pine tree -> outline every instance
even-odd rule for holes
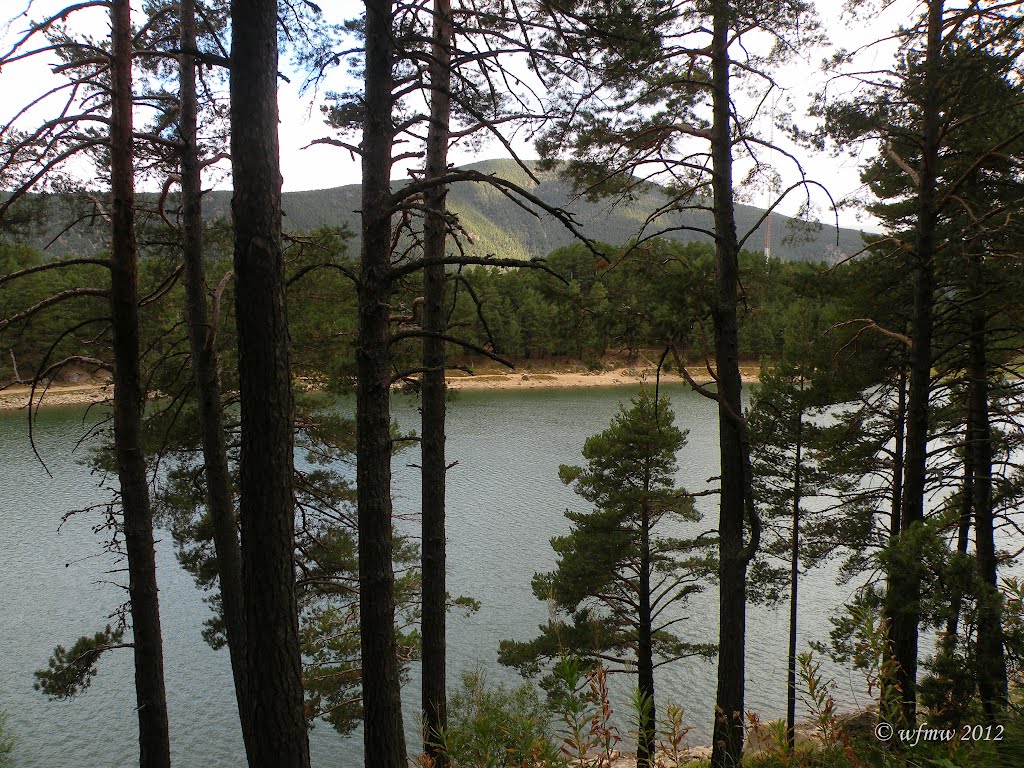
[[[759,545],[760,526],[752,496],[749,441],[742,411],[738,327],[740,249],[752,232],[737,231],[733,169],[736,158],[745,154],[759,170],[771,167],[772,142],[750,134],[755,115],[738,115],[733,95],[739,77],[770,93],[776,85],[769,68],[790,48],[815,39],[810,5],[800,0],[775,0],[769,3],[724,0],[696,3],[619,4],[596,0],[584,3],[545,3],[545,9],[556,17],[557,41],[550,44],[565,55],[552,69],[554,119],[539,145],[542,155],[553,161],[572,153],[567,168],[581,190],[592,196],[617,195],[628,200],[648,178],[668,180],[666,203],[642,224],[644,237],[678,228],[694,230],[713,239],[715,250],[715,287],[709,303],[714,332],[713,359],[716,387],[694,387],[718,404],[721,492],[719,507],[719,620],[720,644],[712,764],[717,768],[730,768],[742,760],[745,669],[746,570]],[[708,210],[714,223],[710,229],[664,223],[663,214],[683,210]],[[779,43],[757,55],[754,38],[761,34]],[[803,186],[803,180],[782,194]]]
[[[252,756],[251,704],[245,663],[246,633],[243,597],[241,551],[227,455],[219,360],[216,345],[217,327],[211,320],[207,304],[206,259],[202,215],[202,150],[199,137],[199,105],[197,89],[197,57],[192,51],[198,51],[196,0],[181,0],[179,7],[179,82],[178,105],[179,160],[182,197],[181,226],[182,254],[185,270],[185,299],[191,363],[196,392],[198,425],[202,440],[208,508],[213,525],[218,575],[226,638],[230,657],[243,740],[248,756]]]
[[[421,410],[422,534],[422,681],[421,704],[424,722],[424,751],[439,768],[445,768],[448,761],[439,744],[447,726],[446,657],[446,474],[445,447],[446,399],[445,368],[446,360],[444,336],[447,330],[445,255],[448,236],[446,186],[439,184],[424,191],[424,203],[427,209],[423,227],[423,258],[437,263],[424,267],[423,280],[424,300],[421,325],[425,333],[422,342]],[[434,0],[430,71],[430,103],[431,115],[426,141],[425,175],[427,179],[442,177],[446,173],[451,119],[451,85],[452,10],[450,0]]]
[[[824,335],[828,323],[808,301],[798,301],[787,309],[782,356],[762,364],[760,380],[749,415],[755,495],[765,529],[760,553],[751,568],[751,588],[765,590],[770,600],[781,599],[784,586],[789,588],[789,629],[787,667],[787,739],[791,750],[795,744],[795,724],[799,574],[821,563],[843,543],[825,518],[825,510],[810,511],[806,502],[824,492],[826,483],[833,481],[820,470],[816,454],[816,437],[820,431],[814,419],[828,402],[828,374],[832,346]],[[787,563],[782,569],[773,562],[781,559]]]
[[[231,146],[233,181],[234,266],[236,295],[245,299],[236,303],[241,431],[240,492],[242,579],[246,631],[245,674],[251,699],[251,767],[309,768],[309,749],[303,705],[302,675],[294,569],[295,525],[293,424],[294,416],[281,233],[281,182],[278,133],[277,78],[278,4],[272,0],[233,0],[231,7],[232,48],[231,87]]]
[[[911,723],[915,720],[919,630],[930,597],[923,585],[925,558],[912,549],[928,542],[924,524],[938,505],[928,486],[938,478],[945,490],[957,485],[949,480],[962,475],[961,510],[956,516],[957,551],[966,553],[971,509],[986,531],[992,529],[989,493],[992,461],[987,427],[986,317],[976,312],[968,319],[968,305],[977,310],[982,304],[965,296],[978,296],[976,266],[1007,246],[1005,190],[999,166],[1020,134],[1017,121],[1000,119],[1020,101],[1003,87],[999,99],[984,99],[1010,60],[996,52],[1015,35],[1015,25],[1004,26],[1006,8],[956,8],[935,0],[924,5],[916,24],[900,30],[903,54],[891,71],[880,73],[877,87],[825,111],[839,141],[848,145],[867,137],[881,142],[881,153],[864,175],[879,199],[870,209],[886,223],[888,238],[873,245],[880,251],[890,250],[911,276],[911,314],[904,339],[908,346],[904,464],[895,539],[886,560],[891,566],[885,604],[896,674],[888,683],[902,699],[902,718]],[[991,584],[988,615],[979,617],[990,661],[981,676],[990,714],[1005,699],[989,672],[1003,668],[998,626],[994,547],[988,534],[978,532],[978,559]],[[934,438],[942,433],[959,370],[967,370],[972,381],[967,399],[966,460],[949,461],[950,450]],[[954,629],[958,597],[954,594],[945,625]],[[949,351],[961,347],[971,362],[953,363]],[[953,338],[962,334],[969,344]]]
[[[62,337],[93,323],[109,324],[112,365],[75,354],[35,372],[33,385],[71,361],[87,362],[113,372],[113,464],[118,475],[124,552],[127,562],[141,767],[164,768],[171,764],[152,517],[145,457],[142,448],[142,423],[146,392],[141,363],[135,182],[136,136],[134,125],[132,13],[128,0],[114,0],[106,5],[111,31],[109,47],[83,45],[68,31],[67,20],[90,5],[67,6],[52,16],[32,25],[3,56],[4,65],[44,53],[55,53],[67,80],[34,103],[44,105],[49,95],[64,100],[57,114],[30,131],[18,131],[14,122],[0,127],[0,173],[11,192],[0,206],[0,219],[25,194],[60,177],[60,165],[69,159],[93,155],[100,178],[109,178],[109,259],[71,259],[4,276],[8,281],[46,268],[60,271],[77,264],[101,265],[109,269],[109,289],[78,287],[50,296],[22,312],[0,321],[0,331],[13,321],[28,320],[46,308],[79,296],[104,297],[108,302],[108,318],[95,318],[63,332]],[[123,627],[78,641],[94,651],[87,664],[78,665],[74,659],[59,660],[59,645],[53,661],[73,671],[70,688],[48,689],[45,674],[40,676],[40,687],[55,697],[72,694],[77,670],[89,676],[93,662],[107,647],[106,640],[117,642]],[[96,123],[106,125],[106,130],[94,130]],[[38,37],[48,38],[40,47]]]
[[[655,740],[655,668],[683,657],[713,654],[713,646],[687,643],[672,628],[679,620],[670,609],[703,588],[703,579],[714,566],[695,538],[679,537],[680,530],[690,530],[700,518],[687,491],[676,487],[677,454],[685,444],[685,433],[673,425],[674,416],[665,400],[656,401],[653,393],[644,388],[627,408],[622,407],[605,431],[588,439],[583,448],[586,467],[562,465],[559,478],[595,508],[589,512],[564,512],[574,526],[569,534],[550,541],[559,559],[556,571],[534,576],[533,590],[538,599],[552,602],[561,617],[542,627],[540,637],[525,643],[502,641],[500,661],[529,671],[567,651],[596,662],[635,663],[641,700],[637,766],[653,765]]]

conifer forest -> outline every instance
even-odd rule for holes
[[[8,0],[0,14],[0,465],[0,768],[224,766],[382,768],[1022,768],[1024,759],[1024,2],[1009,0],[348,0]],[[315,165],[309,182],[289,189],[300,144]]]

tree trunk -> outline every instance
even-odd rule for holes
[[[981,283],[982,259],[981,254],[971,254],[969,263],[972,303],[970,323],[969,355],[970,397],[974,428],[969,443],[974,471],[973,499],[976,557],[981,586],[978,597],[977,650],[978,685],[986,720],[993,724],[1002,717],[1008,703],[1008,681],[1002,629],[1002,600],[998,587],[992,503],[992,441],[989,416],[986,310]]]
[[[252,768],[309,768],[309,752],[304,711],[294,567],[293,412],[283,259],[282,255],[277,93],[277,3],[273,0],[233,0],[232,5],[231,142],[234,189],[232,208],[235,233],[234,259],[241,414],[240,487],[241,545],[246,633],[246,671],[251,699]]]
[[[889,542],[894,541],[900,532],[903,492],[905,453],[906,418],[907,398],[907,374],[905,362],[901,361],[898,377],[897,412],[895,422],[895,443],[893,457],[893,478],[890,511],[890,529]]]
[[[424,752],[439,766],[447,765],[447,757],[439,748],[442,733],[447,727],[446,672],[446,617],[447,601],[446,578],[445,499],[446,464],[445,451],[445,342],[438,336],[425,336],[422,343],[422,417],[421,456],[422,490],[422,704],[424,727]],[[427,179],[436,179],[446,173],[451,103],[449,92],[451,87],[450,50],[452,33],[450,0],[434,0],[434,34],[430,71],[431,93],[431,115],[427,138],[425,175]],[[426,260],[442,260],[445,254],[447,228],[445,218],[447,189],[439,185],[425,191],[424,256]],[[446,331],[445,298],[445,268],[442,263],[425,267],[422,327],[429,334],[442,334]]]
[[[886,546],[895,546],[901,529],[904,481],[907,410],[907,362],[901,359],[899,365],[897,398],[894,430],[896,435],[892,461],[893,477],[890,494],[889,533]],[[895,664],[893,643],[888,641],[882,647],[881,684],[882,690],[879,702],[891,702],[895,705],[900,697],[893,695],[887,695],[887,691],[896,691],[898,684],[893,668]],[[896,573],[888,573],[886,577],[886,594],[882,608],[887,635],[890,639],[894,620],[891,611],[890,597],[898,582]],[[887,709],[879,714],[883,717],[894,718],[899,715]]]
[[[407,762],[394,622],[395,604],[392,547],[389,327],[391,232],[390,172],[393,140],[392,105],[394,40],[392,3],[388,0],[370,0],[366,3],[365,116],[362,146],[362,234],[357,343],[357,479],[362,679],[364,718],[364,761],[376,768],[406,768]]]
[[[132,620],[141,768],[168,768],[170,764],[169,737],[152,516],[141,436],[141,426],[145,397],[139,367],[140,348],[137,285],[137,250],[134,226],[134,187],[131,11],[128,0],[111,0],[112,79],[110,141],[111,207],[111,303],[114,363],[114,439],[124,523],[124,533],[129,575],[129,596]]]
[[[656,753],[656,707],[655,700],[652,629],[651,571],[652,565],[650,533],[651,522],[650,513],[645,504],[641,520],[641,543],[640,556],[637,665],[638,671],[638,690],[645,707],[638,715],[638,731],[637,768],[654,768]],[[650,483],[647,476],[645,492],[650,493]]]
[[[891,617],[890,640],[896,665],[896,683],[901,703],[901,717],[905,726],[916,724],[916,683],[918,660],[918,628],[920,617],[920,575],[917,566],[921,559],[905,549],[911,545],[905,534],[923,522],[926,478],[934,291],[934,263],[937,245],[936,231],[937,219],[936,187],[938,152],[940,143],[941,59],[943,0],[931,0],[928,5],[928,24],[922,110],[923,127],[921,164],[918,170],[916,252],[913,257],[913,304],[911,324],[910,377],[908,397],[905,478],[899,546],[905,548],[900,559],[909,565],[897,569],[887,595],[888,612]]]
[[[958,524],[956,549],[959,555],[967,555],[970,526],[973,513],[975,477],[973,446],[975,427],[974,405],[969,385],[967,398],[964,457],[964,472],[961,491],[960,506],[961,510]],[[959,579],[952,587],[953,591],[950,601],[950,609],[942,642],[949,654],[954,650],[962,606],[964,585]]]
[[[712,78],[713,96],[712,158],[717,294],[713,309],[716,361],[718,379],[721,480],[719,529],[720,537],[720,612],[718,672],[712,763],[715,768],[731,768],[742,761],[744,700],[746,577],[747,560],[743,552],[744,514],[747,477],[745,473],[741,416],[741,380],[739,370],[737,317],[738,251],[732,183],[731,127],[728,41],[730,28],[731,4],[728,0],[717,0],[713,5]]]
[[[181,0],[180,9],[180,105],[179,130],[181,139],[182,245],[185,268],[185,298],[193,376],[195,386],[207,489],[207,505],[212,520],[223,615],[243,739],[250,763],[252,734],[245,668],[245,623],[242,592],[241,554],[226,452],[218,361],[215,349],[215,329],[211,327],[207,309],[201,193],[201,169],[198,144],[196,76],[196,58],[187,52],[197,49],[196,33],[195,0]]]
[[[795,747],[795,724],[796,690],[798,595],[800,526],[801,519],[800,508],[802,489],[803,420],[804,412],[803,401],[804,379],[801,375],[800,384],[800,399],[796,419],[796,433],[793,484],[792,517],[792,534],[790,572],[791,581],[787,673],[787,741],[791,753]]]

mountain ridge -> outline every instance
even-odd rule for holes
[[[451,186],[448,197],[450,208],[472,240],[465,247],[466,254],[521,259],[539,258],[574,241],[574,236],[561,222],[546,213],[536,217],[511,201],[497,188],[484,182],[461,182]],[[636,236],[649,213],[668,201],[653,184],[642,188],[631,202],[592,201],[573,195],[570,184],[554,171],[534,171],[539,183],[535,183],[513,160],[487,160],[458,167],[500,177],[522,186],[553,207],[564,208],[574,215],[579,230],[593,240],[618,245]],[[325,226],[343,226],[355,234],[350,253],[358,250],[358,213],[361,192],[358,183],[314,190],[284,192],[282,198],[285,232],[298,233]],[[860,251],[863,241],[859,231],[822,224],[812,229],[788,216],[772,213],[773,255],[786,260],[833,261]],[[104,227],[79,225],[63,233],[57,224],[28,238],[29,243],[39,248],[56,239],[47,252],[56,255],[96,252],[104,247]],[[710,235],[695,230],[712,230],[710,211],[672,211],[659,218],[658,229],[673,229],[664,236],[683,241],[711,241]],[[231,191],[215,189],[204,196],[204,216],[210,221],[230,217]],[[742,236],[763,214],[763,208],[737,203],[737,227]],[[763,222],[746,241],[746,249],[759,252],[764,246],[764,226]],[[139,194],[140,203],[156,204],[157,196],[148,192]],[[392,182],[396,189],[404,182],[398,179]]]

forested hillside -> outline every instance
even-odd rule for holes
[[[448,197],[450,210],[457,214],[470,239],[466,245],[466,253],[520,259],[538,258],[575,240],[572,234],[556,219],[545,214],[536,218],[492,186],[485,184],[463,184],[453,187]],[[667,200],[659,188],[650,184],[636,199],[623,203],[610,200],[590,201],[573,195],[570,184],[554,171],[534,171],[540,183],[536,184],[511,160],[488,160],[465,167],[512,180],[551,205],[571,211],[583,232],[594,240],[609,243],[624,243],[637,235],[650,213]],[[285,232],[299,233],[325,226],[342,226],[357,234],[351,251],[358,252],[360,192],[359,184],[282,194]],[[829,262],[859,252],[863,245],[860,232],[823,223],[818,228],[782,215],[772,215],[773,255],[786,260]],[[91,253],[103,247],[106,231],[93,221],[83,221],[64,233],[67,222],[77,217],[67,215],[67,208],[55,200],[50,207],[49,223],[43,232],[34,232],[28,242],[40,249],[55,239],[46,252],[56,256],[72,253]],[[648,235],[673,228],[666,236],[683,242],[711,240],[705,233],[678,229],[685,226],[711,230],[711,212],[689,212],[662,215],[644,230]],[[208,219],[230,218],[230,191],[212,191],[205,196],[204,216]],[[737,204],[737,227],[744,232],[763,215],[763,208]],[[761,250],[764,245],[764,226],[760,226],[745,245],[750,250]],[[139,194],[141,206],[154,207],[157,197],[151,194]]]

